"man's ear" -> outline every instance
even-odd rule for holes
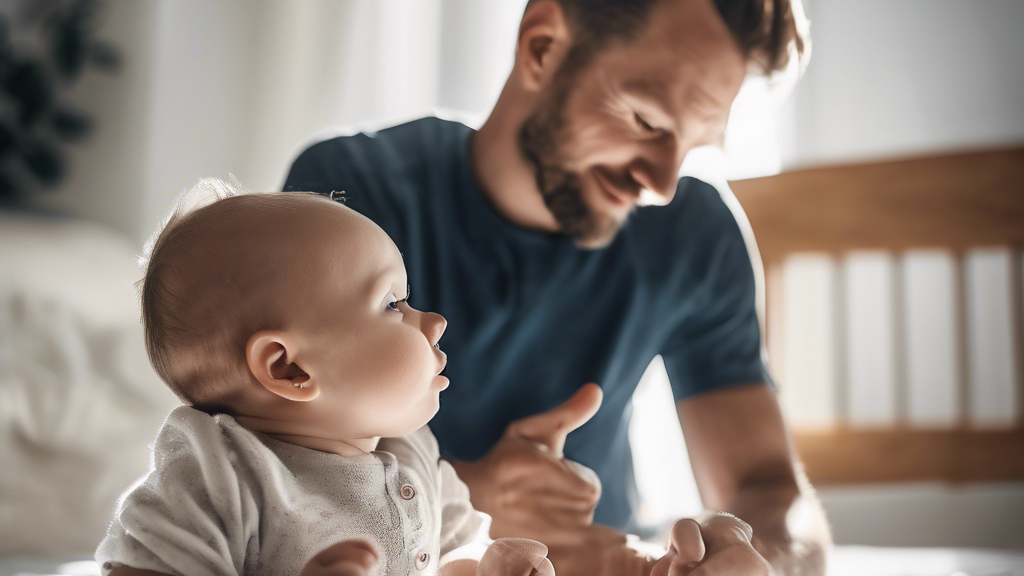
[[[246,358],[250,371],[260,384],[272,393],[289,400],[303,402],[314,400],[320,393],[319,387],[302,368],[293,361],[294,351],[291,340],[286,332],[275,330],[263,330],[251,335],[246,346]]]
[[[529,6],[524,15],[520,25],[516,48],[515,69],[524,88],[531,91],[538,91],[545,87],[554,76],[572,45],[573,38],[565,12],[559,4],[552,0],[543,0]]]

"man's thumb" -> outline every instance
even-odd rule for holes
[[[602,402],[603,392],[597,384],[587,383],[562,404],[546,412],[514,421],[509,425],[507,433],[514,436],[525,438],[545,447],[556,457],[561,458],[566,436],[585,423],[596,413]]]

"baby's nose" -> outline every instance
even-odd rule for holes
[[[423,331],[431,344],[435,344],[439,341],[447,326],[447,322],[445,318],[439,314],[431,312],[425,312],[423,322]]]

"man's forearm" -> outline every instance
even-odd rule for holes
[[[752,545],[770,564],[777,576],[821,576],[825,574],[827,553],[831,545],[831,537],[822,507],[813,491],[805,481],[799,489],[791,481],[743,488],[728,511],[750,524],[753,529]]]

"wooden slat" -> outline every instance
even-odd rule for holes
[[[1024,429],[1024,269],[1022,269],[1024,251],[1018,248],[1014,250],[1011,262],[1011,308],[1010,312],[1011,316],[1014,360],[1013,364],[1015,372],[1014,376],[1015,388],[1017,392],[1017,420],[1018,426]]]
[[[902,249],[936,247],[955,249],[992,245],[1024,246],[1024,145],[1000,150],[931,156],[924,158],[798,170],[775,176],[730,182],[730,186],[747,214],[766,265],[796,251],[823,251],[836,253],[857,249],[883,249],[897,252]]]
[[[913,429],[796,431],[794,438],[810,481],[816,486],[874,483],[892,483],[922,481],[940,481],[955,484],[974,482],[1024,481],[1024,428],[1008,430],[925,430]]]
[[[965,254],[957,253],[954,258],[955,268],[954,278],[955,316],[954,334],[956,339],[956,362],[957,374],[956,379],[957,393],[957,413],[958,427],[965,428],[970,425],[970,371],[967,298],[966,289],[967,275],[965,263]]]

